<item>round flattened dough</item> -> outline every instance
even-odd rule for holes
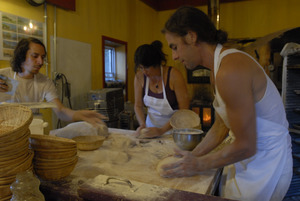
[[[176,162],[182,159],[183,158],[172,156],[168,156],[170,157],[167,157],[161,160],[158,164],[156,168],[157,173],[161,176],[162,176],[163,170],[162,166],[166,165],[167,164],[171,164]]]
[[[200,119],[199,115],[194,112],[195,111],[184,109],[182,109],[175,112],[170,119],[170,123],[173,128],[192,128],[196,127],[200,125]]]

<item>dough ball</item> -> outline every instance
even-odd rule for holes
[[[131,148],[135,146],[136,146],[136,139],[132,139],[125,136],[119,135],[114,135],[113,137],[112,135],[111,141],[111,145],[112,149],[121,150],[128,150],[126,149]]]
[[[182,159],[183,158],[172,156],[168,156],[170,157],[167,157],[161,160],[158,164],[156,168],[157,173],[161,176],[163,177],[163,169],[162,167],[167,164],[171,164],[176,162]]]
[[[142,130],[141,128],[140,135],[139,134],[138,138],[143,139],[144,138],[148,138],[146,134],[148,130],[148,128],[143,128]]]
[[[106,125],[102,124],[97,126],[98,130],[98,135],[107,137],[109,135],[108,131],[108,127]]]
[[[141,135],[145,135],[148,130],[147,128],[143,128],[142,130],[141,128]]]

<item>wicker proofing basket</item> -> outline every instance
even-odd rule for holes
[[[33,115],[31,109],[25,106],[20,105],[16,104],[3,104],[5,105],[0,105],[0,140],[1,142],[5,142],[5,141],[9,142],[13,141],[17,139],[25,133],[26,133],[33,118]]]
[[[62,179],[70,175],[77,163],[78,159],[77,157],[76,160],[72,163],[65,166],[58,167],[54,167],[50,169],[46,169],[37,167],[34,167],[35,174],[40,178],[44,180],[54,181]]]
[[[1,185],[0,188],[0,199],[5,198],[11,198],[9,197],[13,194],[12,193],[10,190],[10,185]]]
[[[77,142],[77,146],[79,150],[85,151],[89,151],[98,149],[103,143],[105,141],[106,137],[102,136],[93,135],[89,136],[78,136],[73,138],[73,140]]]
[[[30,144],[33,149],[69,149],[75,148],[76,150],[76,142],[73,140],[61,137],[47,135],[43,135],[31,134],[30,137]]]

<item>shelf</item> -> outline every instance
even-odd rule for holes
[[[298,65],[287,65],[287,68],[290,69],[300,69],[300,64]]]

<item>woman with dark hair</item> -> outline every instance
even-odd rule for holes
[[[215,91],[215,99],[213,104],[216,112],[216,120],[201,143],[191,152],[176,150],[176,154],[183,156],[180,161],[165,166],[163,176],[174,177],[191,176],[210,169],[224,167],[220,188],[220,196],[236,200],[253,201],[282,200],[288,190],[292,176],[291,139],[289,133],[285,110],[278,90],[257,61],[246,53],[235,49],[226,49],[222,45],[227,39],[227,34],[221,30],[217,30],[208,17],[199,9],[192,7],[181,7],[170,17],[162,31],[172,51],[173,59],[181,61],[188,69],[192,69],[199,65],[203,66],[211,70],[213,83]],[[231,143],[226,144],[223,148],[212,151],[223,142],[226,137],[230,139]]]
[[[182,74],[175,68],[166,66],[166,56],[162,51],[162,43],[159,41],[155,41],[151,44],[145,44],[138,47],[134,56],[136,74],[134,79],[135,97],[135,103],[134,107],[137,119],[140,125],[137,129],[136,134],[141,138],[150,138],[160,136],[171,129],[169,121],[170,118],[175,111],[179,109],[189,109],[189,103],[186,85]],[[144,113],[144,104],[147,108],[147,115],[146,120]]]
[[[59,119],[70,122],[73,121],[85,121],[97,126],[97,124],[103,124],[101,119],[106,117],[96,112],[87,110],[72,110],[64,106],[60,101],[56,92],[56,89],[52,81],[46,76],[40,73],[39,72],[43,65],[46,54],[46,50],[44,44],[38,39],[30,37],[20,40],[15,49],[13,57],[11,61],[11,68],[0,69],[0,102],[42,102],[45,100],[48,102],[52,102],[57,106],[53,109]],[[7,78],[18,84],[12,89],[13,87],[7,85]]]

